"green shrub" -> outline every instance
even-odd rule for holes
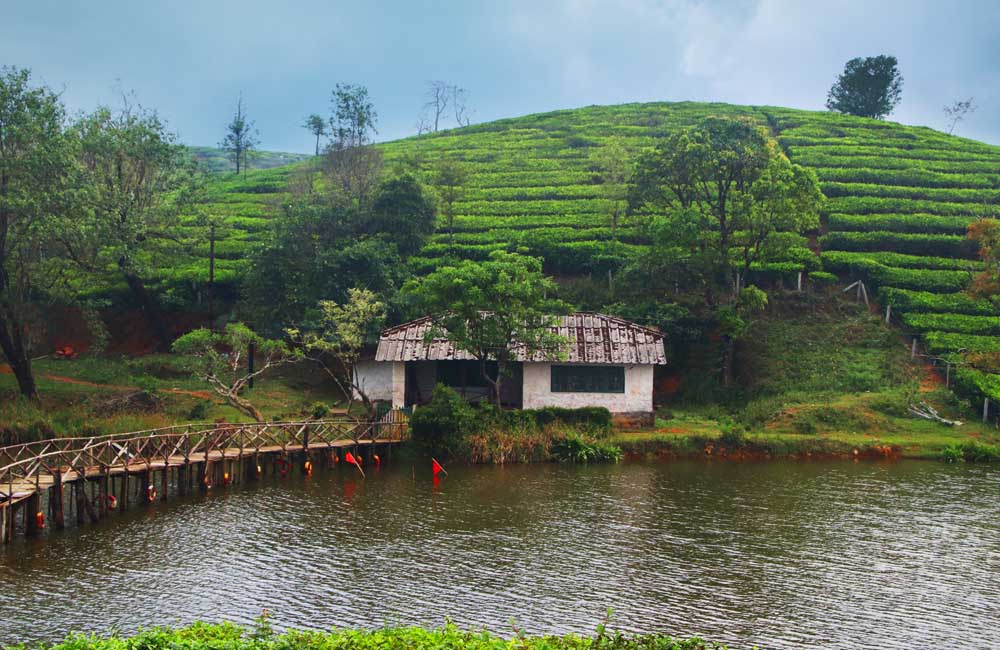
[[[612,444],[605,444],[594,442],[588,442],[578,435],[571,434],[555,440],[550,448],[550,453],[557,462],[580,463],[603,462],[616,462],[621,459],[622,453],[620,448]]]
[[[460,453],[468,436],[477,431],[481,427],[478,413],[458,392],[439,383],[435,388],[429,403],[416,409],[410,419],[410,424],[413,442],[426,453],[454,456]]]
[[[1000,448],[975,441],[970,441],[963,443],[954,443],[944,448],[941,453],[941,459],[950,462],[994,462],[1000,459]]]
[[[188,420],[203,421],[207,419],[209,409],[213,403],[207,400],[200,400],[191,407],[187,414]]]
[[[311,408],[311,417],[317,420],[322,419],[329,414],[330,410],[327,405],[321,402],[315,402]]]
[[[527,416],[532,418],[537,426],[543,427],[553,423],[560,423],[570,426],[582,427],[595,432],[606,433],[610,431],[612,426],[612,415],[608,409],[603,407],[583,407],[574,409],[558,407],[547,407],[540,409],[523,411]]]

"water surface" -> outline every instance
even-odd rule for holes
[[[415,469],[406,460],[361,479],[347,467],[196,496],[132,510],[103,522],[0,548],[0,642],[62,638],[66,630],[102,631],[203,620],[248,623],[266,607],[279,627],[377,626],[384,624],[441,624],[446,616],[460,624],[511,633],[510,621],[532,633],[592,632],[610,606],[614,628],[698,635],[744,647],[1000,647],[1000,469],[914,461],[889,464],[824,462],[618,464],[586,467],[549,465],[449,469],[450,475],[435,487],[423,462]]]

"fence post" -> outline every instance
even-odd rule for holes
[[[915,336],[912,340],[911,349],[911,359],[915,359],[917,351],[917,339]]]
[[[982,420],[984,424],[988,422],[989,407],[990,401],[988,397],[984,397],[983,413]]]
[[[891,305],[887,303],[885,313],[885,323],[889,325],[891,318]]]

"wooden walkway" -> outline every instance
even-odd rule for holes
[[[375,463],[408,435],[406,415],[392,410],[376,422],[361,422],[347,419],[265,423],[189,425],[100,437],[54,439],[0,448],[0,543],[9,543],[17,530],[32,537],[48,524],[59,530],[66,526],[66,505],[71,505],[77,524],[82,525],[88,517],[94,523],[116,510],[167,499],[170,495],[257,479],[269,473],[283,476],[294,470],[311,473],[313,466],[342,462],[349,451],[360,463]]]

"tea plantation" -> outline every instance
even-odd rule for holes
[[[957,360],[958,350],[994,351],[1000,348],[1000,315],[990,303],[972,299],[962,292],[980,265],[974,244],[964,236],[967,225],[978,216],[992,215],[1000,200],[1000,148],[928,129],[835,114],[779,108],[690,103],[649,103],[564,110],[477,125],[381,144],[387,164],[430,178],[436,161],[444,157],[463,162],[470,175],[465,193],[455,207],[454,231],[449,234],[442,223],[432,240],[411,262],[419,273],[460,258],[482,259],[495,249],[517,249],[544,257],[547,272],[557,275],[597,274],[616,269],[628,252],[643,244],[640,229],[625,218],[614,242],[593,152],[615,136],[632,152],[652,145],[656,137],[708,115],[744,115],[768,126],[792,161],[815,169],[827,197],[821,230],[787,255],[756,268],[760,280],[793,280],[798,273],[833,272],[845,282],[860,278],[881,305],[891,305],[894,320],[908,334],[919,335],[930,352]],[[199,242],[191,256],[178,257],[158,278],[173,287],[193,289],[208,279],[206,217],[217,218],[216,281],[235,287],[249,249],[267,235],[269,217],[285,198],[289,183],[309,162],[250,173],[243,179],[220,173],[211,182],[198,214],[185,215],[184,222]],[[1000,377],[961,367],[952,374],[963,393],[1000,398]]]

